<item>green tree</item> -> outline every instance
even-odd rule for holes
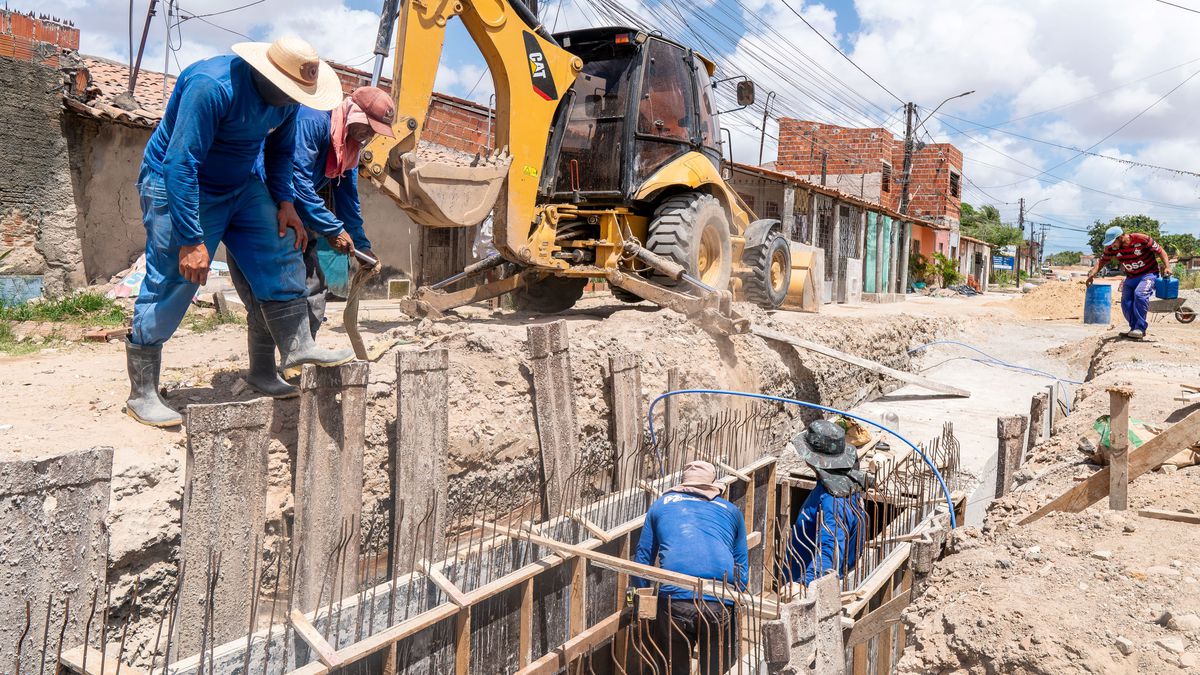
[[[1062,251],[1051,255],[1046,258],[1047,264],[1058,266],[1066,266],[1077,265],[1082,259],[1082,252],[1076,251]]]
[[[1132,232],[1141,232],[1149,235],[1158,241],[1162,238],[1161,226],[1158,220],[1140,214],[1136,215],[1119,216],[1106,223],[1097,220],[1088,230],[1089,238],[1088,244],[1096,255],[1100,255],[1103,250],[1103,240],[1105,231],[1110,227],[1119,226],[1127,233]]]
[[[960,205],[960,227],[963,234],[985,241],[995,248],[1020,244],[1023,240],[1023,234],[1019,227],[1002,223],[998,209],[992,205],[983,205],[977,209],[965,202]]]
[[[1167,250],[1169,254],[1176,256],[1193,256],[1200,252],[1200,240],[1196,236],[1189,233],[1184,233],[1180,234],[1164,234],[1157,238],[1160,244]]]

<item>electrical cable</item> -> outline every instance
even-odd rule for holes
[[[665,392],[654,399],[650,404],[647,414],[651,445],[656,444],[656,436],[654,426],[654,409],[658,402],[672,396],[687,394],[708,394],[750,398],[790,404],[822,411],[827,413],[836,414],[868,424],[890,434],[911,448],[925,463],[930,468],[937,479],[945,497],[948,508],[951,529],[957,528],[957,524],[952,496],[941,473],[929,457],[914,443],[894,430],[866,418],[834,408],[804,401],[772,395],[716,389],[685,389]],[[658,463],[662,466],[661,456]]]
[[[912,354],[934,345],[954,345],[964,347],[984,356],[986,360],[979,360],[982,362],[1028,372],[1058,381],[1074,385],[1083,385],[1083,382],[1061,377],[1043,370],[1004,361],[972,345],[963,342],[952,340],[937,340],[911,348],[907,353]]]

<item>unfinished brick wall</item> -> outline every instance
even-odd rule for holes
[[[814,183],[820,183],[823,163],[826,185],[894,209],[898,207],[899,202],[901,166],[893,160],[894,137],[883,128],[854,129],[810,121],[784,118],[779,121],[779,147],[776,167],[778,171],[794,173]]]
[[[55,41],[41,43],[30,50],[7,52],[26,57],[0,56],[0,119],[4,121],[0,126],[0,248],[11,251],[0,264],[0,274],[42,276],[43,290],[48,295],[64,294],[83,284],[81,247],[76,232],[76,214],[67,144],[62,127],[62,94],[64,76],[57,66],[71,54],[61,53],[60,43],[77,44],[79,34],[54,22],[40,22],[12,12],[2,12],[0,17],[10,45],[16,44],[16,39],[34,39],[10,33],[14,30]],[[59,53],[52,59],[42,57],[49,53]]]
[[[910,214],[956,226],[960,217],[961,194],[963,186],[962,171],[963,153],[952,144],[929,144],[922,148],[914,151],[910,195]],[[903,157],[903,143],[900,142],[898,152],[901,162]]]
[[[79,50],[79,30],[63,22],[53,19],[39,19],[31,13],[25,14],[0,8],[0,57],[4,57],[46,65],[56,69],[59,65],[59,57],[63,50]]]

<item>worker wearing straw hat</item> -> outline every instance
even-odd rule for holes
[[[307,239],[294,205],[293,168],[298,104],[328,111],[342,101],[341,81],[306,41],[291,36],[272,43],[237,43],[234,53],[195,62],[180,74],[160,123],[146,145],[138,184],[146,234],[146,276],[135,305],[132,333],[127,342],[127,366],[131,387],[126,412],[140,422],[154,426],[174,426],[183,422],[180,414],[166,405],[159,391],[162,346],[177,328],[199,286],[206,283],[212,255],[222,241],[245,275],[256,297],[263,302],[263,318],[288,367],[304,363],[333,365],[352,359],[352,352],[317,349],[309,331],[301,250]],[[262,176],[254,168],[261,150],[264,158]]]
[[[792,530],[791,544],[787,553],[787,563],[784,567],[785,582],[801,582],[807,585],[827,573],[835,572],[841,576],[854,567],[862,544],[860,524],[864,515],[861,494],[868,485],[868,475],[860,469],[856,448],[846,442],[844,430],[835,423],[822,419],[814,422],[792,442],[796,452],[816,473],[818,481],[801,506],[800,513]]]
[[[680,483],[666,491],[648,510],[633,561],[701,578],[726,583],[731,590],[745,591],[749,576],[747,536],[744,518],[737,506],[720,496],[725,489],[716,480],[716,468],[707,461],[692,461],[684,467]],[[716,675],[729,669],[737,656],[737,633],[734,609],[730,603],[708,595],[698,597],[694,589],[664,584],[659,587],[657,615],[650,633],[659,651],[659,673],[675,675],[689,674],[693,647],[697,652],[701,675]],[[633,577],[630,584],[643,588],[651,585],[646,579]]]

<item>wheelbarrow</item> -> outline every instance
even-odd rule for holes
[[[1173,314],[1177,321],[1185,324],[1193,322],[1196,318],[1197,314],[1196,310],[1188,306],[1186,303],[1189,298],[1185,297],[1170,299],[1151,299],[1149,306],[1149,312],[1153,314]]]

